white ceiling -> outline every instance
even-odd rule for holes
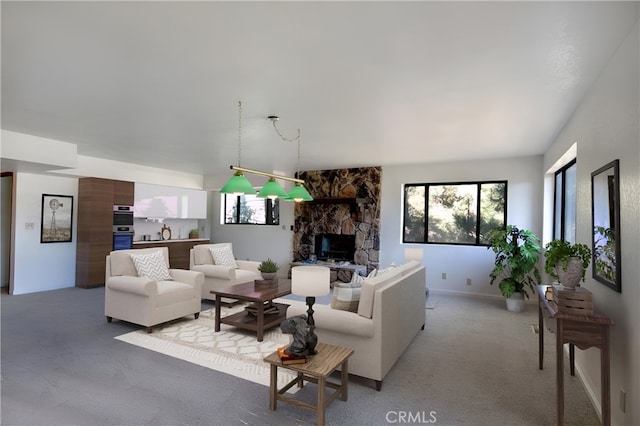
[[[208,175],[223,172],[238,161],[238,101],[243,101],[242,166],[263,170],[292,171],[296,166],[296,145],[280,140],[266,116],[280,115],[279,128],[286,137],[294,137],[298,128],[301,132],[301,170],[491,158],[541,154],[547,149],[623,39],[638,20],[638,2],[152,2],[2,2],[2,129],[76,143],[80,154]]]

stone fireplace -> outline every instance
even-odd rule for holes
[[[382,171],[381,167],[355,168],[300,172],[299,177],[306,182],[306,187],[315,200],[308,202],[296,203],[293,248],[293,258],[297,261],[307,261],[316,251],[316,236],[322,234],[330,234],[355,235],[353,262],[359,265],[366,265],[369,270],[377,267],[379,260],[380,195]]]

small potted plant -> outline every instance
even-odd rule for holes
[[[541,252],[541,248],[538,237],[532,232],[518,228],[509,224],[506,228],[496,228],[488,234],[489,247],[495,254],[495,265],[490,275],[492,285],[497,279],[499,288],[506,301],[508,310],[514,312],[520,312],[524,310],[524,297],[529,298],[528,290],[534,291],[534,286],[541,281],[540,273],[537,267],[537,262]]]
[[[199,232],[197,228],[196,228],[189,230],[189,239],[195,239],[199,238]]]
[[[276,277],[279,267],[277,263],[272,260],[273,259],[268,258],[267,260],[262,261],[258,267],[258,269],[261,273],[262,278],[265,280],[272,280]]]
[[[584,281],[585,277],[585,272],[590,262],[591,256],[591,251],[587,245],[580,243],[572,244],[566,241],[560,240],[554,240],[545,245],[545,271],[552,277],[560,282],[564,287],[573,288],[579,284],[580,280]]]

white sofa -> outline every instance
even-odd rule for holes
[[[201,299],[215,300],[215,296],[211,294],[211,291],[223,288],[231,285],[248,282],[261,278],[260,271],[257,269],[261,262],[235,259],[238,268],[222,265],[216,265],[211,254],[211,248],[221,248],[227,245],[232,253],[232,243],[220,243],[216,244],[200,244],[193,247],[190,251],[190,270],[204,273],[204,282],[201,289]]]
[[[349,360],[349,373],[375,380],[376,390],[381,390],[382,380],[425,324],[426,300],[426,282],[425,267],[416,261],[410,261],[375,277],[365,279],[362,283],[358,312],[353,312],[335,309],[327,305],[313,305],[316,330],[319,342],[353,348],[355,353]],[[307,306],[303,301],[280,299],[290,305],[286,316],[306,315]]]
[[[201,310],[201,286],[204,280],[203,274],[191,271],[178,269],[167,269],[172,280],[154,280],[143,276],[139,276],[131,254],[143,255],[161,251],[165,268],[169,268],[168,247],[125,250],[112,251],[106,258],[105,281],[105,315],[109,323],[114,318],[145,326],[148,332],[152,332],[152,326],[192,314],[197,319]]]

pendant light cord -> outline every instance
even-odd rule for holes
[[[240,100],[238,103],[238,163],[237,163],[240,168],[241,166],[241,156],[242,134],[242,103]]]

